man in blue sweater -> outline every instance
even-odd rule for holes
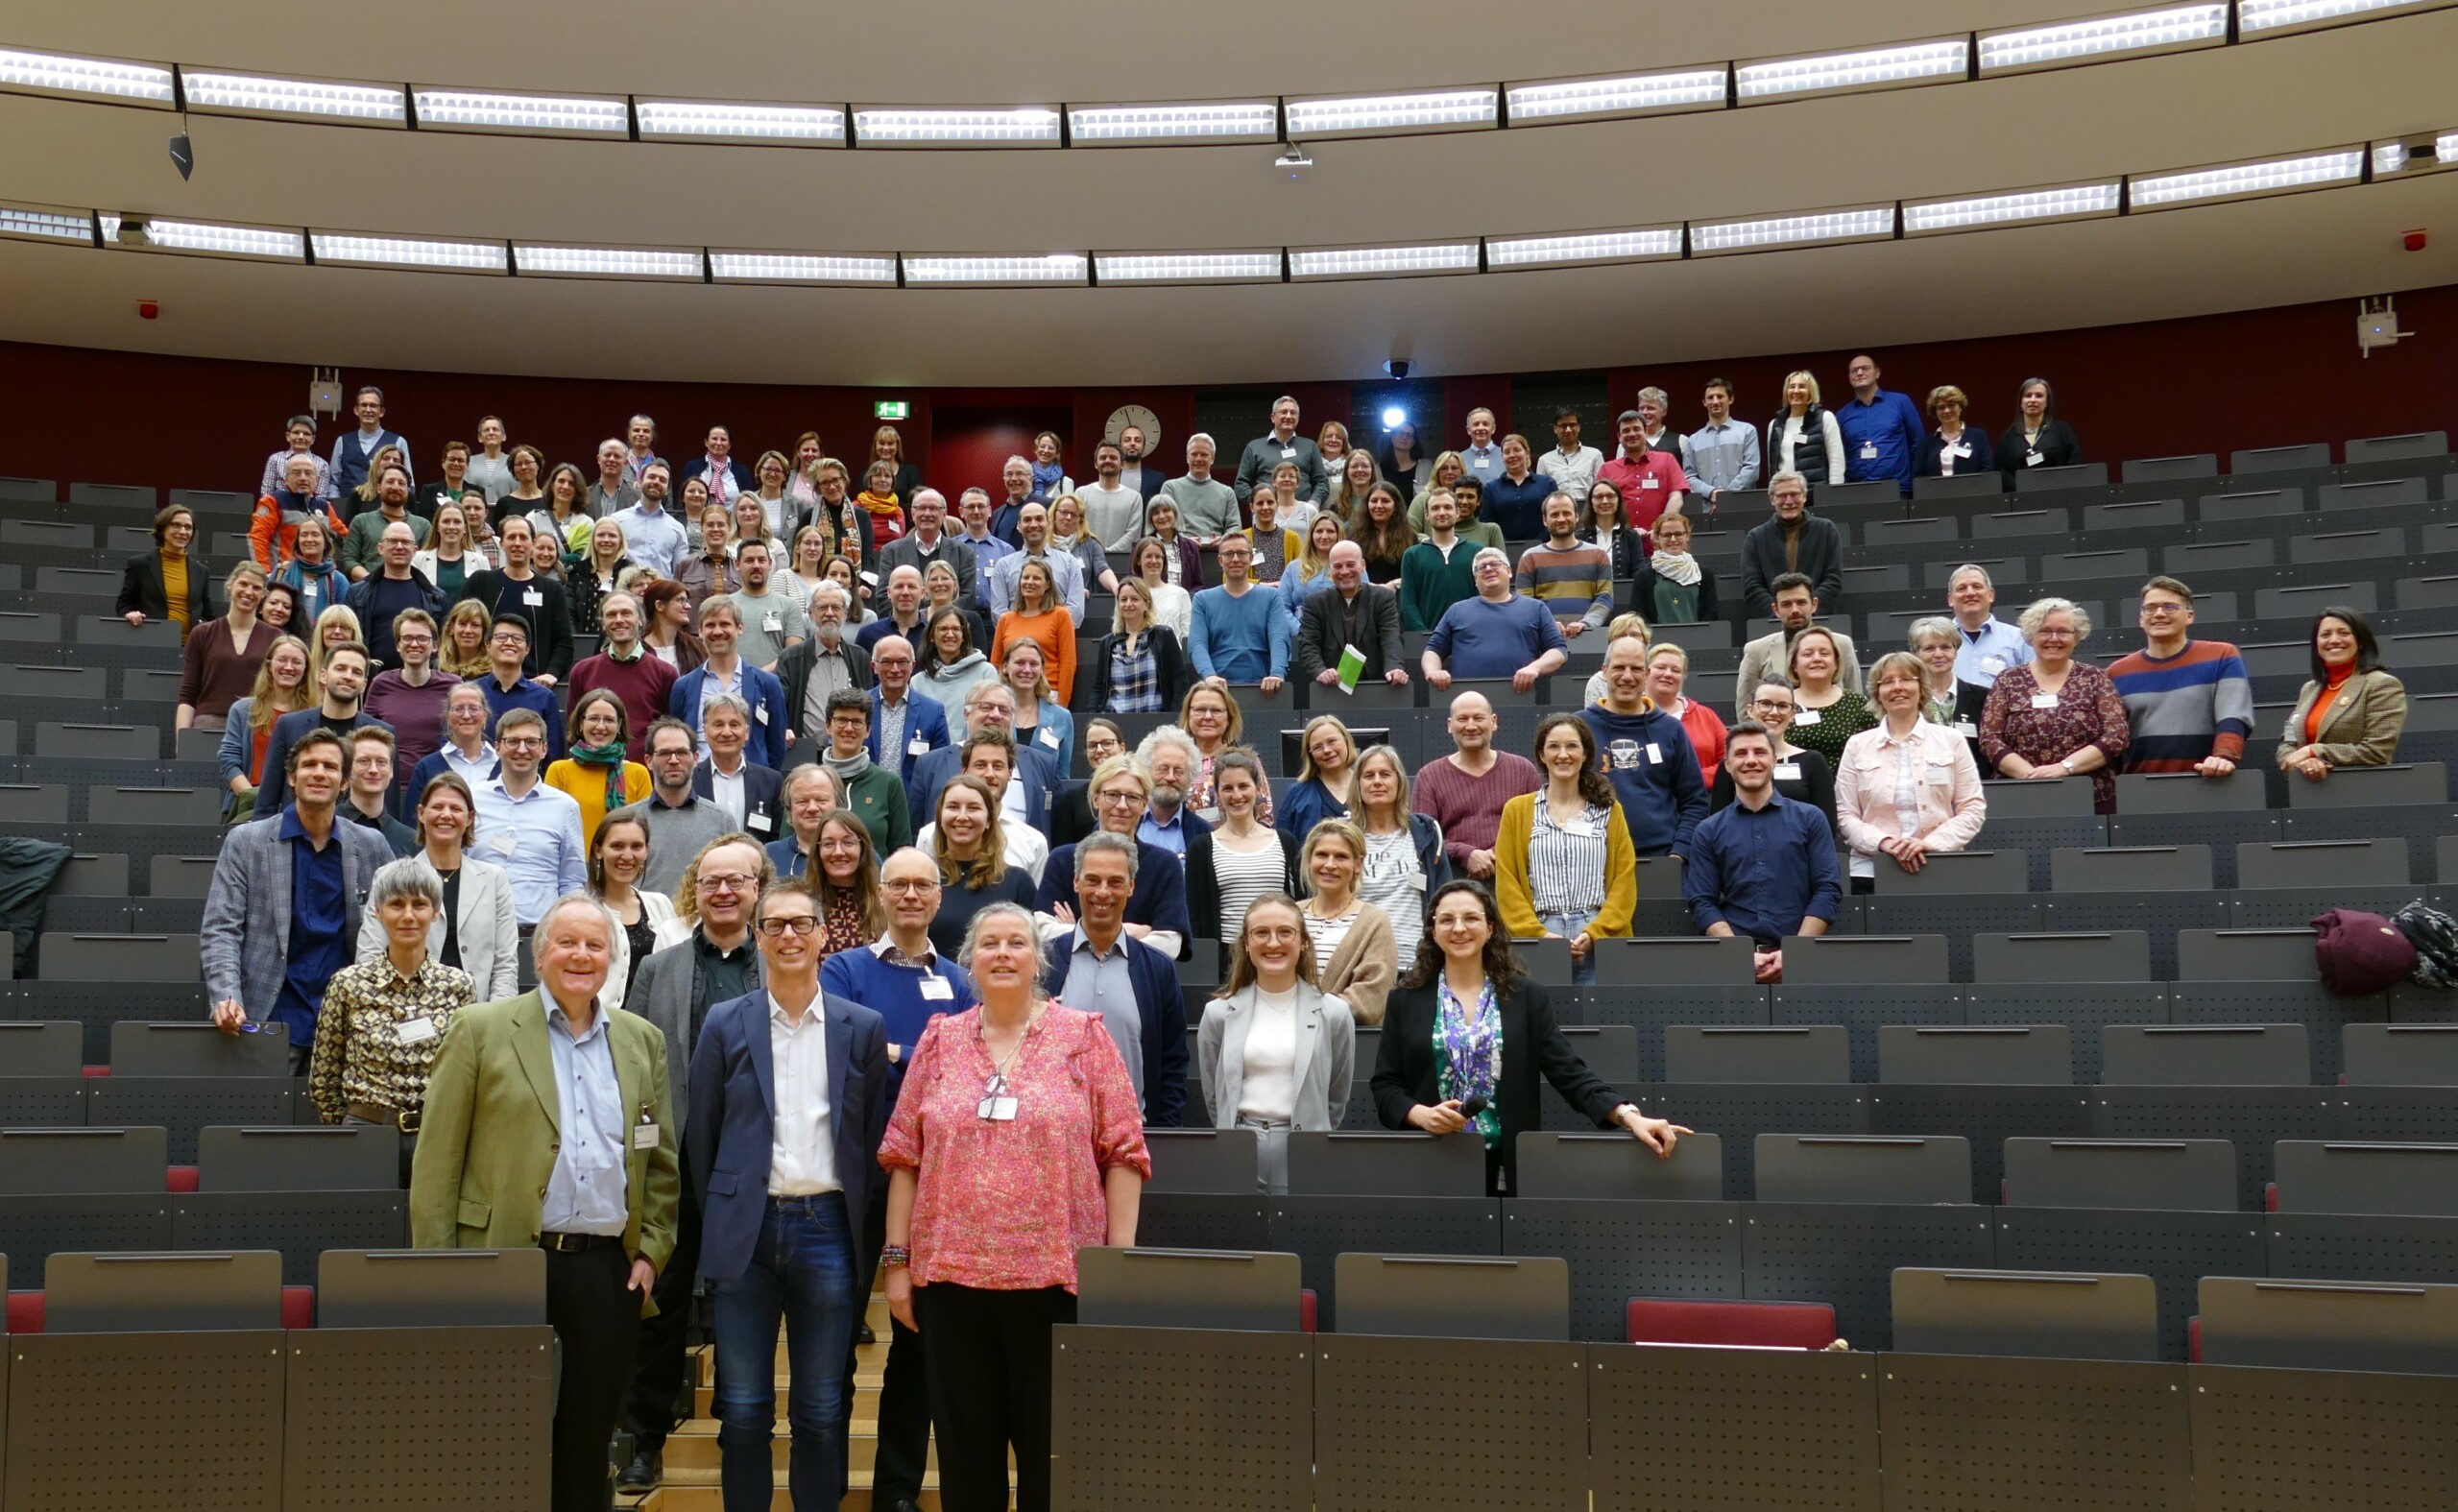
[[[871,946],[835,951],[822,965],[821,990],[858,1001],[879,1013],[885,1022],[889,1064],[888,1109],[892,1116],[904,1069],[931,1019],[969,1010],[978,1003],[975,986],[963,968],[935,953],[928,932],[943,900],[938,868],[925,852],[907,846],[888,856],[880,868],[880,885],[888,915],[888,931]],[[923,1354],[917,1332],[894,1322],[881,1383],[873,1496],[880,1506],[917,1503],[927,1462],[930,1425]],[[873,1184],[862,1237],[864,1260],[875,1263],[885,1239],[885,1188],[884,1182]],[[850,1358],[846,1400],[852,1401]]]
[[[1683,724],[1645,697],[1648,643],[1634,636],[1623,636],[1608,647],[1603,700],[1580,711],[1593,732],[1635,849],[1640,855],[1687,854],[1694,830],[1708,811],[1709,797],[1694,749]]]
[[[1925,443],[1925,429],[1917,408],[1907,395],[1879,388],[1880,370],[1870,355],[1856,355],[1846,369],[1854,397],[1836,407],[1836,418],[1845,446],[1847,482],[1896,479],[1904,497],[1910,497],[1915,466]]]
[[[1189,649],[1198,674],[1206,679],[1217,676],[1233,684],[1256,684],[1266,698],[1278,692],[1287,675],[1290,646],[1290,623],[1281,610],[1277,588],[1253,584],[1249,577],[1253,557],[1253,545],[1244,536],[1223,536],[1217,548],[1222,570],[1222,584],[1194,594]]]
[[[1478,551],[1471,566],[1478,596],[1458,602],[1446,611],[1429,638],[1420,663],[1432,688],[1448,688],[1454,677],[1479,679],[1510,678],[1516,690],[1526,692],[1568,660],[1568,644],[1549,607],[1538,599],[1513,594],[1509,557],[1499,548],[1487,547]]]

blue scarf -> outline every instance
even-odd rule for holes
[[[1032,487],[1026,497],[1047,503],[1057,493],[1064,480],[1063,467],[1056,463],[1046,465],[1034,463],[1031,468]]]

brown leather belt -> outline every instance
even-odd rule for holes
[[[404,1134],[416,1135],[419,1131],[421,1120],[421,1109],[396,1109],[374,1104],[352,1103],[347,1106],[347,1116],[371,1123],[392,1125]]]

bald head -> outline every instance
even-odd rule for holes
[[[1333,546],[1328,558],[1329,572],[1335,586],[1345,596],[1355,596],[1364,581],[1365,562],[1362,547],[1353,541],[1343,540]]]
[[[1481,768],[1489,753],[1496,721],[1490,701],[1480,691],[1464,691],[1456,696],[1451,705],[1447,727],[1458,755]]]

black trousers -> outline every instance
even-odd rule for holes
[[[931,1421],[925,1353],[919,1334],[891,1319],[890,1348],[884,1367],[879,1406],[872,1506],[884,1512],[900,1498],[918,1502],[927,1468]],[[865,1217],[859,1255],[863,1275],[873,1274],[885,1235],[885,1182],[876,1183]],[[845,1400],[854,1403],[855,1359],[849,1354]]]
[[[685,1383],[688,1329],[701,1248],[701,1215],[688,1178],[683,1181],[678,1209],[676,1248],[652,1288],[658,1313],[640,1322],[636,1354],[626,1359],[617,1376],[630,1383],[622,1399],[621,1427],[635,1437],[638,1452],[659,1452],[677,1425],[676,1404]]]
[[[1076,1318],[1076,1296],[1061,1287],[1023,1291],[982,1290],[941,1283],[914,1288],[916,1314],[928,1365],[929,1395],[939,1449],[941,1503],[946,1512],[1006,1512],[1006,1454],[1011,1444],[1017,1463],[1017,1512],[1048,1512],[1050,1505],[1050,1452],[1052,1327]]]
[[[604,1512],[609,1500],[612,1472],[609,1448],[641,1322],[639,1297],[627,1288],[632,1262],[619,1243],[582,1252],[546,1252],[546,1314],[560,1345],[561,1366],[552,1434],[551,1507],[554,1512]]]

